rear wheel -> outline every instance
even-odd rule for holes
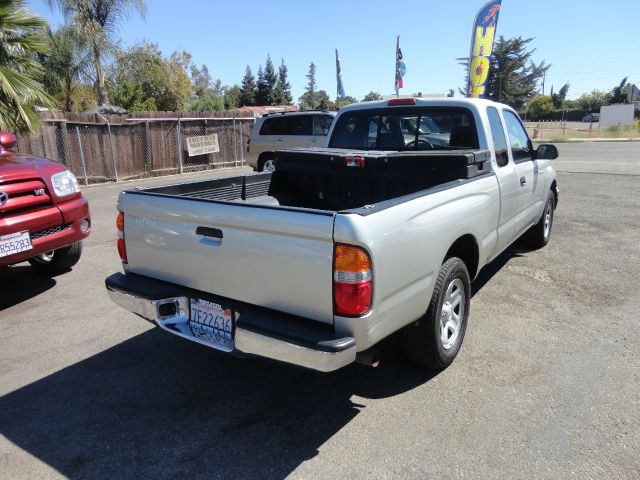
[[[259,171],[263,171],[270,172],[275,171],[275,167],[276,161],[274,157],[269,155],[270,156],[264,156],[260,159],[259,166]]]
[[[29,262],[33,268],[43,273],[50,274],[56,274],[67,270],[76,264],[80,260],[82,249],[82,242],[80,241],[53,251],[43,253],[30,259]]]
[[[466,267],[463,261],[455,256],[445,261],[439,272],[429,306],[425,315],[415,323],[405,328],[404,333],[405,352],[415,362],[423,366],[435,369],[443,369],[453,362],[461,346],[465,332],[469,313],[470,295],[470,278]]]

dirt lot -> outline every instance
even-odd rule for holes
[[[120,267],[115,247],[115,200],[121,185],[89,187],[85,191],[91,202],[94,229],[80,263],[71,272],[54,278],[38,277],[25,264],[0,270],[0,478],[284,478],[640,478],[640,470],[640,266],[640,142],[560,144],[561,157],[556,164],[561,192],[552,241],[544,250],[529,252],[512,248],[485,269],[475,283],[469,326],[461,353],[451,367],[437,375],[407,364],[392,341],[383,346],[383,363],[377,370],[355,365],[332,374],[321,374],[258,361],[232,358],[162,332],[108,302],[102,280]]]

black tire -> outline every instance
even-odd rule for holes
[[[51,252],[34,257],[28,260],[32,267],[41,272],[47,274],[55,274],[63,272],[75,265],[80,259],[82,251],[82,242],[79,241],[70,245],[53,251],[51,256]]]
[[[426,314],[416,322],[404,328],[404,344],[406,353],[411,360],[423,366],[441,371],[453,362],[461,347],[466,329],[469,314],[470,296],[470,280],[468,271],[463,261],[456,257],[451,257],[444,262],[440,269]],[[453,343],[445,346],[442,333],[445,328],[441,322],[449,313],[458,309],[459,325],[455,339],[451,335],[448,339]],[[452,292],[457,288],[463,288],[464,292],[460,292],[460,302],[452,309],[449,304],[443,309],[448,296],[447,292],[452,285],[455,287]]]
[[[552,191],[549,191],[542,215],[538,223],[530,228],[525,235],[525,239],[528,246],[533,249],[539,249],[545,246],[550,240],[552,233],[553,221],[555,206],[555,197]]]
[[[270,154],[266,154],[268,155],[263,155],[260,159],[258,163],[258,171],[262,172],[265,171],[273,171],[273,169],[271,169],[265,170],[265,166],[268,165],[273,164],[275,167],[275,157]]]

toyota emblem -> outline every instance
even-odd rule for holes
[[[0,206],[2,206],[6,204],[9,198],[8,194],[4,192],[0,192]]]

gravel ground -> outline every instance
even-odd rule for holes
[[[470,321],[462,350],[453,365],[437,375],[409,364],[392,339],[383,345],[383,363],[377,370],[355,365],[329,375],[257,361],[232,358],[161,332],[109,302],[102,280],[120,267],[115,247],[115,200],[121,185],[96,186],[85,189],[92,207],[93,229],[81,261],[72,271],[54,278],[35,276],[26,263],[0,270],[0,478],[286,478],[640,478],[640,295],[635,289],[640,282],[640,142],[561,144],[557,168],[561,193],[552,240],[546,248],[531,253],[514,246],[484,270],[474,284]]]

